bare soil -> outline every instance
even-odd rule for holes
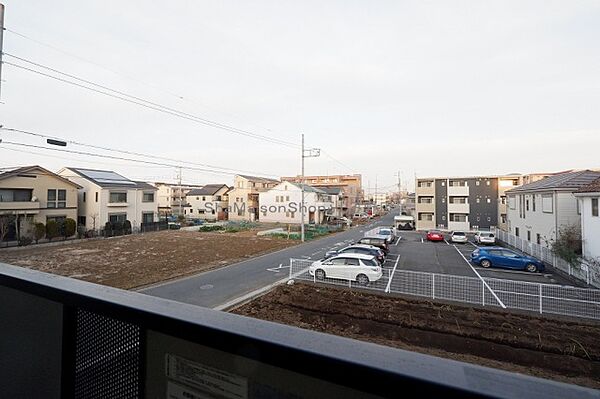
[[[258,237],[255,231],[243,231],[236,233],[184,231],[170,231],[165,231],[86,241],[56,246],[30,246],[16,250],[0,251],[0,262],[11,264],[119,288],[131,289],[183,276],[217,268],[265,253],[295,245],[293,241],[272,237]]]
[[[464,306],[390,296],[381,296],[365,292],[298,283],[291,286],[281,286],[265,295],[232,311],[238,314],[418,352],[594,388],[600,388],[600,324],[572,319],[553,318]]]

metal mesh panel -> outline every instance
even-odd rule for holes
[[[507,308],[526,310],[539,312],[540,300],[540,284],[516,281],[514,280],[506,280],[489,278],[485,278],[485,281]],[[485,305],[500,306],[495,297],[490,293],[486,291],[485,300]]]
[[[82,310],[77,310],[77,319],[75,377],[75,398],[138,398],[138,388],[140,377],[139,371],[140,357],[140,327],[94,313]]]
[[[433,290],[432,289],[432,274],[430,273],[416,272],[400,270],[396,270],[389,288],[389,292],[394,293],[401,293],[419,296],[432,297]]]
[[[435,299],[444,299],[469,303],[479,304],[483,304],[483,296],[484,288],[482,282],[478,278],[474,278],[459,276],[436,274],[435,277]]]

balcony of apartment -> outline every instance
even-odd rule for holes
[[[430,199],[419,199],[422,201],[426,201],[424,202],[419,202],[416,204],[416,208],[417,212],[421,212],[432,213],[435,211],[435,204],[432,197],[427,197]],[[426,202],[429,201],[431,202]]]
[[[39,213],[41,207],[40,202],[36,201],[0,201],[0,214],[12,213],[22,211],[26,211],[31,214],[35,214]]]
[[[418,182],[416,189],[416,195],[419,196],[434,196],[435,194],[435,187],[433,181],[429,182]]]
[[[469,195],[469,187],[466,185],[449,185],[447,188],[447,192],[448,196],[459,196],[468,197]]]
[[[470,223],[467,221],[458,222],[456,221],[449,221],[448,224],[448,230],[453,231],[469,231],[470,229]]]
[[[470,207],[468,203],[450,202],[447,205],[448,209],[448,213],[455,213],[468,214],[470,211]]]
[[[508,204],[506,203],[499,203],[498,206],[498,213],[501,214],[507,214],[508,212]]]

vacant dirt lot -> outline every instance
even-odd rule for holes
[[[497,311],[386,296],[307,284],[296,284],[292,286],[283,286],[233,311],[239,314],[366,341],[482,365],[600,389],[600,324],[508,313]]]
[[[18,250],[0,251],[0,262],[12,264],[110,286],[127,289],[134,288],[182,276],[220,267],[253,256],[294,245],[294,242],[279,238],[257,237],[256,232],[246,231],[235,233],[217,233],[182,231],[162,231],[114,238],[86,241],[56,246],[30,246]]]

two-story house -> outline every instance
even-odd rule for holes
[[[304,192],[305,224],[321,224],[326,222],[328,213],[331,212],[333,206],[330,195],[323,190],[310,186],[286,181],[279,184],[265,192],[259,194],[260,209],[260,220],[264,222],[297,224],[301,224],[302,187],[304,187]]]
[[[523,185],[506,191],[508,199],[508,232],[522,239],[548,247],[549,242],[557,238],[557,234],[563,226],[581,226],[579,203],[574,192],[600,178],[600,171],[583,170],[556,174],[535,182]]]
[[[207,220],[227,220],[229,202],[228,201],[228,193],[230,189],[226,184],[208,184],[203,187],[194,189],[189,191],[186,196],[186,201],[190,206],[184,210],[186,218],[197,218]]]
[[[345,212],[347,208],[343,189],[340,187],[319,187],[319,189],[325,193],[330,196],[331,206],[331,210],[325,215],[328,217],[340,217],[345,216]]]
[[[229,220],[239,221],[243,220],[250,221],[255,221],[259,220],[259,193],[264,192],[274,187],[280,183],[278,180],[267,178],[245,175],[234,175],[234,185],[228,194],[229,210]]]
[[[600,179],[596,179],[594,182],[579,189],[574,194],[579,201],[579,206],[581,221],[582,255],[587,259],[600,261]]]
[[[29,166],[10,169],[4,169],[0,176],[0,216],[2,223],[8,227],[7,234],[3,240],[9,241],[28,236],[33,223],[46,223],[50,220],[62,223],[67,217],[77,221],[77,193],[81,186],[39,166]]]
[[[161,216],[170,215],[186,215],[190,205],[186,200],[187,194],[192,190],[202,188],[202,185],[194,185],[188,184],[182,185],[160,182],[156,182],[152,184],[158,188],[157,195],[158,211]]]
[[[134,181],[112,171],[77,168],[63,168],[57,173],[63,177],[81,186],[78,193],[78,224],[89,230],[96,230],[102,228],[106,222],[119,223],[129,220],[133,228],[139,228],[142,223],[151,223],[158,220],[158,210],[156,194],[157,188],[147,183]]]

